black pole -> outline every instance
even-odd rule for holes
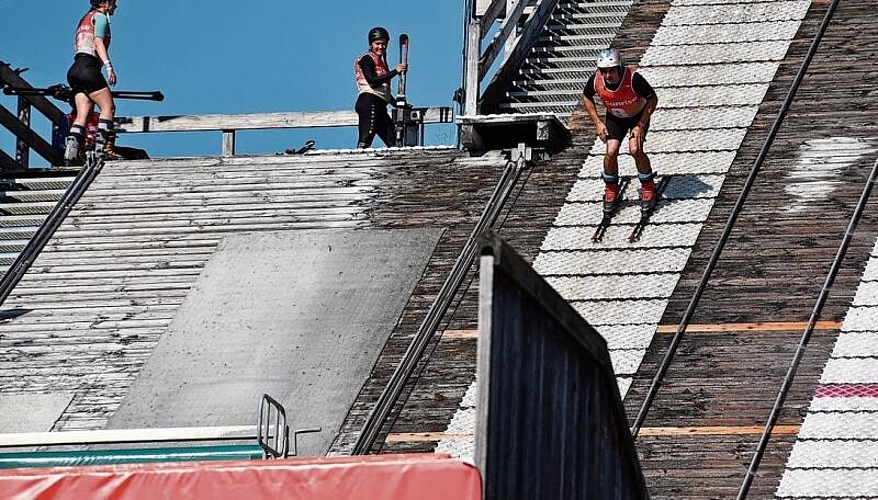
[[[720,238],[711,255],[702,277],[653,380],[646,397],[631,428],[632,436],[636,439],[660,385],[678,348],[684,333],[691,319],[733,228],[774,140],[813,58],[837,6],[839,0],[833,0],[815,36],[790,88],[766,139],[753,165],[743,188],[727,221]]]

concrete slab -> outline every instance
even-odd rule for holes
[[[73,394],[66,392],[39,394],[0,394],[0,433],[47,432],[51,430],[71,401]]]
[[[322,433],[305,435],[300,442],[300,455],[324,455],[402,312],[442,233],[442,229],[404,229],[396,230],[328,230],[272,232],[229,236],[216,250],[108,427],[113,428],[200,426],[256,424],[260,396],[265,392],[284,404],[291,429],[322,426]]]

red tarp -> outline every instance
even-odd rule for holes
[[[0,471],[0,498],[7,500],[80,499],[100,500],[185,498],[189,500],[206,499],[245,498],[249,500],[269,499],[326,500],[356,499],[361,500],[481,500],[481,480],[478,470],[472,465],[440,455],[426,455],[383,455],[363,457],[303,458],[277,460],[187,463],[170,463],[36,469],[13,469]]]

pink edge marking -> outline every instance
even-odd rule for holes
[[[817,387],[815,394],[815,398],[832,398],[855,397],[878,397],[878,384],[831,384],[829,385],[821,385]]]

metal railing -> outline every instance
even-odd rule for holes
[[[7,271],[0,281],[0,305],[2,305],[25,274],[58,228],[101,170],[105,163],[93,152],[88,154],[86,162],[64,194]]]
[[[236,132],[240,130],[255,130],[338,127],[354,127],[358,125],[358,114],[354,111],[316,111],[314,112],[285,112],[271,113],[162,116],[116,117],[117,131],[124,133],[156,133],[214,131],[222,133],[222,156],[235,156]],[[405,110],[408,114],[406,121],[415,125],[419,129],[418,139],[419,143],[409,145],[423,145],[423,127],[427,124],[453,123],[454,119],[452,107],[412,107]]]
[[[368,454],[374,445],[391,412],[398,402],[404,388],[411,378],[441,320],[447,311],[473,265],[479,249],[479,238],[487,230],[493,228],[522,173],[531,161],[531,149],[521,146],[513,152],[518,156],[516,161],[509,161],[479,219],[422,323],[367,419],[355,444],[351,455]]]
[[[460,99],[463,115],[481,114],[483,105],[480,101],[482,83],[501,52],[505,50],[506,54],[503,62],[496,72],[486,91],[486,96],[491,88],[504,85],[519,68],[538,39],[543,28],[552,12],[558,4],[560,0],[492,0],[489,4],[483,5],[473,0],[468,0],[465,5],[464,20],[464,59],[463,78]],[[482,42],[499,18],[504,18],[498,31],[486,48],[482,51]]]
[[[17,114],[0,105],[0,124],[16,136],[16,149],[13,157],[0,149],[0,168],[4,171],[25,171],[30,165],[30,150],[34,151],[53,165],[61,165],[63,161],[62,152],[51,143],[44,139],[31,128],[32,107],[51,121],[54,135],[66,120],[65,114],[42,95],[28,95],[17,97]],[[7,86],[23,88],[29,88],[32,86],[20,76],[27,69],[14,69],[6,62],[0,60],[0,90]]]

